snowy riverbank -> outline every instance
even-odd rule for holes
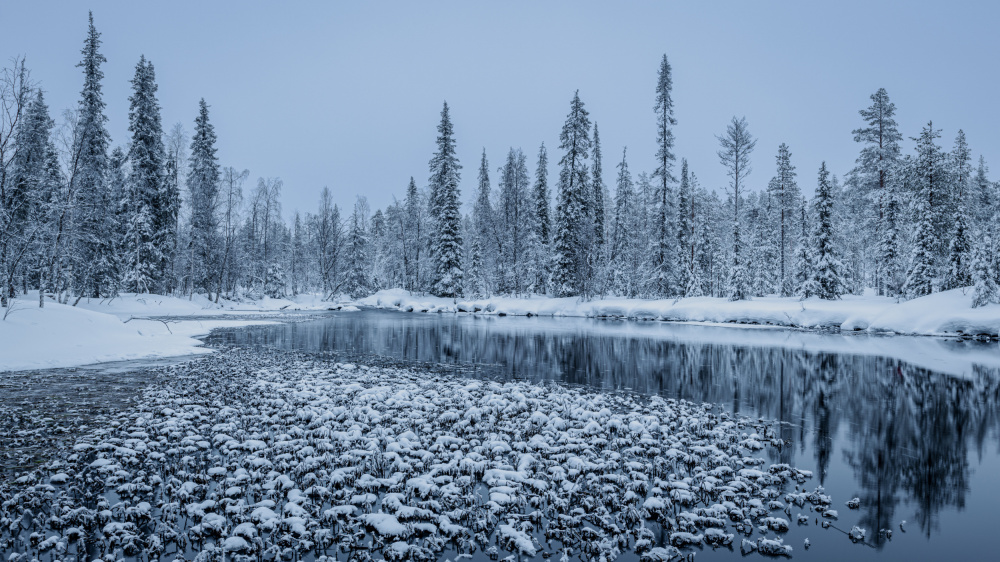
[[[47,302],[44,308],[37,307],[37,292],[15,300],[5,320],[0,320],[0,371],[70,367],[114,361],[153,359],[211,352],[196,337],[206,335],[213,329],[273,323],[273,319],[243,318],[252,315],[285,313],[295,311],[325,310],[332,305],[322,301],[318,295],[303,295],[295,300],[274,299],[246,302],[221,301],[218,305],[199,295],[189,299],[147,294],[121,296],[114,299],[83,299],[75,306]],[[0,308],[0,317],[8,310]]]
[[[357,301],[356,305],[415,312],[470,313],[519,316],[603,317],[744,325],[768,325],[800,328],[939,336],[973,335],[1000,335],[1000,304],[971,309],[972,289],[955,289],[908,301],[874,296],[844,296],[841,300],[829,301],[813,298],[802,301],[797,298],[765,297],[733,302],[722,298],[704,297],[656,300],[613,298],[595,299],[533,297],[525,298],[497,297],[482,299],[451,299],[414,295],[401,289],[383,290]]]
[[[147,557],[222,553],[271,559],[300,553],[301,559],[332,560],[337,551],[379,553],[387,560],[433,560],[447,550],[464,556],[482,550],[491,556],[559,554],[611,560],[624,550],[638,553],[642,560],[665,562],[694,547],[724,547],[771,554],[791,552],[783,537],[823,532],[843,502],[805,485],[812,473],[765,460],[786,445],[773,422],[736,417],[709,405],[524,382],[477,381],[437,372],[329,363],[296,354],[229,350],[199,360],[157,369],[137,404],[101,420],[66,420],[83,425],[73,447],[0,483],[0,519],[19,522],[38,506],[61,506],[58,515],[0,527],[0,553],[82,555],[85,537],[99,555],[146,553]],[[49,412],[17,411],[24,423],[8,437],[29,441]]]

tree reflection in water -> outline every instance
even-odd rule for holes
[[[846,432],[845,463],[853,470],[862,508],[859,525],[870,530],[870,542],[880,548],[886,543],[877,530],[891,528],[900,502],[913,502],[920,531],[930,537],[944,508],[964,508],[970,477],[970,445],[982,456],[987,440],[997,432],[1000,401],[1000,370],[976,366],[964,378],[946,375],[890,358],[782,346],[781,331],[775,331],[776,346],[724,341],[730,337],[739,338],[739,330],[716,328],[717,338],[685,337],[692,327],[659,328],[649,335],[633,326],[616,332],[612,322],[576,319],[548,319],[540,321],[366,311],[316,322],[264,327],[215,335],[215,342],[302,350],[384,355],[408,361],[478,365],[482,374],[540,381],[553,380],[608,390],[657,394],[717,404],[742,414],[780,420],[783,440],[792,445],[771,453],[774,462],[794,463],[795,443],[803,454],[809,441],[818,467],[818,483],[824,484],[835,453],[835,438],[842,429]],[[953,345],[974,347],[980,344],[966,342]]]

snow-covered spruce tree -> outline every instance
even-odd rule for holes
[[[471,275],[470,286],[473,296],[489,296],[494,285],[492,279],[497,263],[495,220],[493,205],[491,201],[491,186],[489,175],[487,155],[484,148],[478,175],[478,187],[475,201],[473,205],[473,236],[471,252]]]
[[[605,203],[605,192],[606,188],[603,177],[601,148],[597,124],[595,120],[593,127],[592,158],[593,162],[592,171],[591,190],[592,194],[591,199],[592,203],[591,210],[593,215],[594,239],[594,255],[599,255],[604,245],[606,224],[605,217],[606,212]]]
[[[208,106],[202,98],[199,103],[199,114],[195,121],[195,130],[191,143],[191,154],[187,180],[187,184],[190,194],[190,243],[192,247],[191,281],[193,286],[211,293],[213,286],[217,284],[218,222],[216,203],[220,178],[220,169],[215,147],[216,137],[213,126],[209,121]]]
[[[689,177],[690,189],[689,219],[691,234],[689,245],[692,257],[691,262],[691,271],[684,296],[689,297],[698,297],[706,294],[705,277],[702,273],[711,269],[713,243],[712,239],[710,221],[711,212],[710,201],[706,191],[700,187],[696,175],[692,172]]]
[[[970,205],[973,210],[973,217],[976,230],[985,232],[994,216],[997,204],[996,197],[996,190],[993,183],[989,181],[988,176],[989,172],[984,157],[980,155],[976,172],[972,182],[970,198]]]
[[[501,292],[520,295],[531,282],[525,276],[525,257],[527,253],[528,234],[532,227],[531,202],[529,193],[530,181],[525,156],[521,150],[510,148],[505,165],[500,169],[499,194],[495,216],[495,226],[498,243],[498,258],[501,265],[499,269],[498,287]]]
[[[821,299],[832,300],[839,299],[844,290],[844,286],[842,278],[842,265],[838,257],[834,244],[834,235],[833,214],[834,198],[828,171],[824,161],[821,166],[819,173],[817,191],[813,203],[815,224],[812,239],[813,246],[812,263],[812,277],[815,283],[817,294]]]
[[[895,108],[883,87],[870,97],[872,104],[859,112],[866,125],[853,131],[855,141],[863,145],[856,162],[855,170],[862,182],[862,191],[871,201],[871,213],[860,225],[870,238],[875,240],[881,250],[890,251],[891,247],[882,239],[893,234],[886,224],[886,207],[893,196],[893,172],[896,168],[901,153],[899,142],[903,139],[894,120]],[[877,254],[873,256],[874,284],[879,295],[886,295],[892,273],[885,270],[888,255]]]
[[[732,259],[727,286],[727,297],[733,301],[750,299],[751,281],[746,261],[746,256],[741,255],[742,245],[740,227],[740,208],[741,196],[740,191],[746,177],[752,170],[750,164],[750,156],[756,144],[756,140],[750,134],[745,117],[738,119],[734,116],[727,128],[726,134],[718,137],[721,147],[717,154],[730,179],[729,188],[734,202]]]
[[[535,292],[543,294],[548,292],[550,269],[550,258],[551,222],[549,213],[550,199],[548,184],[548,162],[547,151],[543,142],[539,149],[533,191],[535,222],[535,235],[537,247],[537,251],[534,257],[536,264],[534,269],[536,277],[535,284]]]
[[[371,266],[369,259],[369,242],[367,228],[367,203],[363,198],[359,198],[355,205],[349,221],[346,246],[346,278],[343,290],[353,298],[359,298],[367,295],[370,289],[370,280],[368,271]]]
[[[777,282],[780,296],[790,296],[795,288],[790,275],[792,242],[791,227],[794,221],[795,210],[799,207],[799,202],[801,195],[795,179],[796,175],[795,167],[791,163],[791,154],[788,145],[783,143],[779,146],[776,158],[776,174],[769,183],[768,190],[773,201],[773,209],[777,223],[778,249],[778,261]]]
[[[997,284],[997,274],[993,265],[994,260],[990,253],[992,249],[992,241],[989,234],[983,234],[975,245],[971,267],[972,272],[971,276],[974,287],[972,305],[974,309],[988,304],[1000,302],[1000,288]]]
[[[51,137],[52,123],[41,89],[30,93],[22,92],[31,98],[22,109],[23,113],[16,129],[14,138],[17,149],[8,165],[4,180],[6,187],[0,194],[0,300],[0,306],[7,307],[10,299],[16,296],[16,278],[28,275],[27,268],[31,253],[36,253],[44,260],[50,244],[55,242],[55,233],[50,219],[66,211],[69,206],[63,202],[60,196],[62,181],[56,148]]]
[[[896,195],[892,194],[886,202],[884,214],[883,227],[878,242],[878,254],[883,261],[880,265],[880,271],[882,271],[883,287],[885,296],[896,297],[900,296],[903,282],[900,265],[900,240],[898,223],[900,215],[900,205]]]
[[[946,273],[943,288],[945,290],[970,286],[971,282],[971,274],[969,266],[970,250],[970,241],[968,237],[968,229],[964,211],[955,212],[953,231],[949,246],[948,269]]]
[[[441,114],[441,121],[438,126],[437,151],[430,161],[431,210],[434,217],[434,238],[432,248],[432,255],[435,262],[434,279],[432,290],[435,295],[441,297],[458,297],[463,285],[462,252],[462,227],[459,186],[461,167],[456,155],[453,126],[450,120],[448,105],[445,101]]]
[[[693,201],[687,158],[683,158],[681,168],[681,177],[677,195],[677,257],[678,285],[682,294],[686,295],[692,281],[694,262]]]
[[[89,15],[88,34],[82,50],[83,60],[76,66],[83,69],[84,81],[77,113],[76,129],[74,133],[70,166],[77,196],[74,204],[77,228],[75,255],[80,259],[77,274],[77,284],[83,294],[94,297],[105,296],[113,293],[117,283],[112,265],[114,258],[110,253],[113,249],[108,242],[107,232],[115,215],[107,211],[111,205],[104,181],[106,170],[110,137],[106,127],[105,104],[103,100],[101,82],[104,76],[100,66],[107,60],[100,52],[100,33],[95,29],[92,11]]]
[[[635,193],[626,158],[627,148],[624,148],[621,162],[617,166],[619,172],[616,180],[615,209],[611,234],[609,260],[609,291],[613,294],[630,297],[634,296],[636,292],[633,282],[633,270],[631,269],[634,259],[633,254],[635,233]]]
[[[813,272],[814,267],[810,241],[808,233],[806,208],[804,201],[799,210],[799,232],[794,257],[794,280],[796,287],[794,294],[802,299],[808,298],[817,295],[819,291]]]
[[[549,213],[550,198],[548,188],[548,176],[547,166],[548,162],[547,151],[543,142],[539,149],[533,192],[535,205],[535,212],[537,219],[536,223],[537,233],[541,243],[548,245],[550,238],[551,223]]]
[[[951,202],[953,220],[949,232],[950,236],[948,244],[948,267],[945,273],[943,289],[951,289],[971,285],[971,274],[969,269],[970,247],[968,216],[970,212],[970,205],[971,155],[964,132],[960,129],[950,158],[952,195]]]
[[[565,152],[559,162],[560,170],[554,233],[554,253],[553,290],[556,296],[564,297],[584,293],[588,275],[588,254],[590,233],[593,227],[586,222],[589,215],[587,208],[588,170],[586,162],[591,146],[589,134],[590,120],[577,91],[571,103],[571,109],[560,133],[560,148]]]
[[[162,214],[165,206],[163,183],[165,156],[159,105],[155,96],[157,88],[153,66],[142,56],[136,67],[135,77],[131,81],[134,93],[130,96],[129,129],[132,136],[129,151],[130,172],[128,181],[126,227],[126,257],[122,282],[127,291],[148,292],[156,289],[162,278],[165,255],[164,231],[167,227]]]
[[[931,294],[934,289],[940,242],[938,217],[941,205],[940,200],[943,196],[944,186],[942,165],[943,157],[934,140],[940,137],[940,130],[935,130],[930,122],[923,129],[921,134],[917,139],[917,158],[915,168],[917,186],[916,203],[916,230],[913,237],[914,249],[907,272],[904,290],[905,296],[910,299]]]
[[[675,156],[673,152],[674,140],[673,128],[676,124],[672,94],[672,82],[671,67],[665,54],[661,60],[656,88],[656,99],[654,107],[657,123],[657,147],[656,158],[657,166],[653,174],[658,192],[658,210],[656,238],[657,242],[655,262],[655,293],[661,297],[670,296],[678,292],[675,283],[676,274],[674,268],[673,241],[677,238],[673,235],[669,193],[670,185],[677,182],[672,173]]]
[[[421,269],[423,265],[422,259],[423,255],[422,249],[426,246],[425,239],[427,235],[427,229],[423,224],[423,206],[420,202],[421,195],[412,176],[407,188],[406,198],[404,203],[405,209],[405,221],[406,231],[404,252],[407,257],[407,289],[411,291],[423,290]]]

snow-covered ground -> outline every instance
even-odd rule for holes
[[[401,289],[384,290],[357,301],[357,305],[422,312],[473,312],[482,314],[587,317],[607,317],[747,325],[767,325],[817,329],[942,336],[1000,334],[1000,304],[971,309],[972,291],[968,288],[947,291],[908,301],[876,296],[844,296],[841,300],[830,301],[814,298],[803,300],[796,298],[765,297],[733,302],[722,298],[704,297],[656,300],[614,298],[596,299],[531,297],[523,298],[499,297],[480,299],[453,299],[414,295]]]
[[[0,371],[70,367],[104,362],[143,359],[152,359],[209,352],[196,337],[208,334],[212,329],[274,323],[260,318],[248,319],[241,316],[298,311],[325,310],[337,306],[323,301],[319,295],[300,295],[293,300],[266,298],[260,301],[235,302],[222,300],[217,304],[198,294],[191,299],[146,294],[127,294],[111,299],[81,299],[75,306],[46,302],[44,309],[37,306],[37,291],[14,301],[12,310],[0,309],[0,319],[5,312],[6,320],[0,320]]]
[[[69,367],[114,361],[160,358],[211,352],[195,337],[208,334],[214,328],[235,327],[274,322],[263,320],[182,320],[165,322],[134,318],[125,322],[115,315],[49,302],[43,309],[18,301],[6,319],[0,322],[0,371]]]
[[[833,500],[819,488],[805,487],[811,473],[766,460],[771,450],[786,446],[773,422],[737,417],[709,405],[524,382],[475,381],[448,374],[326,362],[290,353],[229,350],[190,362],[157,369],[137,404],[102,420],[79,420],[75,442],[54,457],[0,482],[0,520],[27,523],[0,526],[0,556],[20,552],[36,558],[81,554],[86,537],[96,556],[210,553],[270,560],[301,554],[303,560],[331,561],[333,554],[363,551],[392,560],[433,560],[446,549],[464,556],[482,550],[495,559],[504,552],[528,557],[561,549],[585,559],[613,560],[620,552],[634,551],[644,560],[670,561],[693,547],[734,545],[768,554],[785,554],[792,549],[782,540],[794,520],[821,534],[819,521],[837,517]],[[48,411],[18,411],[21,426],[6,429],[9,439],[30,440],[34,431],[43,431]],[[52,516],[31,518],[39,509]]]

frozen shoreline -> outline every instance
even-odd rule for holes
[[[841,300],[827,301],[816,298],[801,300],[797,298],[765,297],[733,302],[723,298],[703,297],[659,300],[608,298],[587,301],[577,298],[528,297],[524,298],[498,297],[479,299],[453,299],[414,295],[402,289],[383,290],[355,302],[360,306],[394,309],[410,312],[469,313],[505,316],[599,317],[700,323],[733,326],[770,326],[924,336],[997,336],[1000,332],[1000,304],[971,309],[972,291],[967,288],[941,292],[909,301],[873,296],[844,296]]]
[[[73,367],[110,362],[155,359],[211,353],[198,338],[218,328],[229,328],[278,323],[272,319],[243,317],[264,314],[277,315],[299,311],[325,310],[335,305],[323,301],[316,295],[304,295],[297,300],[275,299],[238,303],[227,301],[216,304],[199,295],[189,299],[148,294],[124,295],[111,299],[82,299],[74,306],[47,301],[44,308],[38,308],[37,291],[15,300],[5,320],[0,320],[0,371],[13,371]],[[0,308],[0,316],[8,310]]]

